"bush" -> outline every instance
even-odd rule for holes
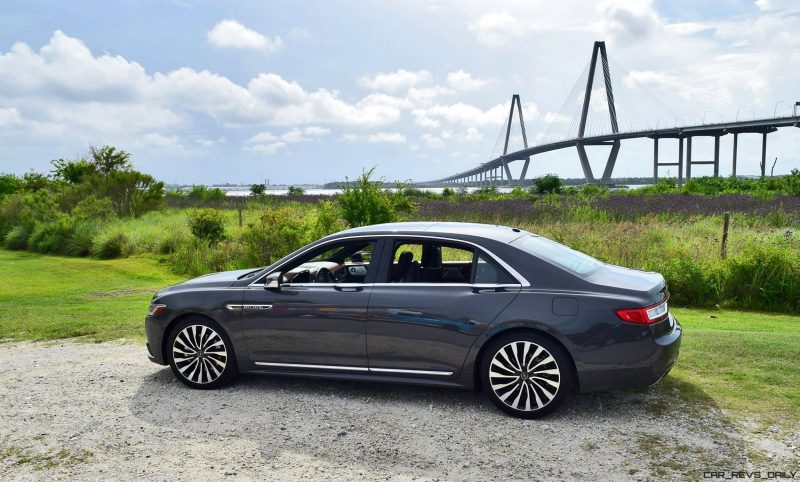
[[[67,247],[69,240],[73,237],[74,231],[74,226],[70,220],[65,216],[55,221],[37,224],[28,241],[28,246],[30,250],[40,253],[63,254],[69,254]]]
[[[562,186],[561,178],[554,174],[547,174],[543,176],[533,179],[534,188],[532,189],[538,194],[549,194],[561,192]]]
[[[800,308],[800,256],[781,241],[761,243],[750,243],[740,252],[728,260],[728,274],[725,285],[725,298],[731,300],[739,307],[749,309],[783,310],[796,313]]]
[[[251,265],[268,265],[311,241],[310,237],[311,233],[303,219],[296,216],[296,212],[289,207],[284,206],[279,208],[265,210],[259,218],[257,223],[248,225],[242,233],[241,240],[245,247],[246,259]]]
[[[0,174],[0,198],[6,195],[15,193],[22,188],[22,182],[20,178],[13,174]]]
[[[226,196],[224,191],[219,188],[210,188],[203,185],[198,186],[193,186],[187,195],[187,198],[193,200],[201,200],[205,201],[214,200],[223,200]]]
[[[314,225],[313,234],[313,238],[317,239],[334,233],[340,231],[343,227],[340,218],[340,214],[335,203],[328,201],[323,201],[318,202],[317,218]]]
[[[250,192],[251,196],[258,197],[264,195],[266,192],[266,185],[264,184],[253,184],[250,188]]]
[[[173,255],[171,261],[173,271],[178,274],[186,274],[195,276],[212,272],[244,268],[248,267],[245,263],[241,245],[225,241],[214,246],[197,239],[192,239],[180,245]]]
[[[4,239],[4,248],[11,250],[26,250],[28,246],[28,241],[33,229],[29,224],[21,224],[11,229],[6,235]]]
[[[212,244],[217,243],[225,237],[225,219],[224,215],[221,211],[214,209],[201,209],[192,211],[188,218],[188,225],[191,232],[196,238]]]
[[[299,196],[305,194],[305,190],[301,187],[295,186],[289,186],[288,191],[288,195],[291,196]]]
[[[92,252],[95,256],[101,259],[113,259],[121,257],[129,242],[128,237],[122,232],[109,235],[94,244]]]
[[[59,216],[60,211],[53,195],[47,190],[42,190],[35,192],[18,192],[4,198],[0,203],[0,236],[4,235],[13,228],[24,223],[32,230],[36,223],[53,221]]]
[[[374,182],[370,180],[375,168],[365,171],[355,182],[346,182],[342,193],[337,198],[343,218],[350,227],[355,227],[375,224],[392,222],[397,219],[397,214],[391,193],[381,189],[380,182]]]
[[[94,195],[90,195],[82,200],[72,209],[71,214],[76,220],[84,221],[105,222],[113,220],[116,216],[111,200],[107,198],[98,198]]]
[[[80,257],[87,256],[91,253],[98,230],[98,225],[87,221],[85,222],[77,222],[73,227],[71,235],[68,237],[62,254],[70,256],[78,256]]]

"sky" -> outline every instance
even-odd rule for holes
[[[606,41],[621,130],[789,115],[800,96],[800,0],[607,0],[301,1],[86,1],[54,2],[5,0],[0,11],[0,172],[48,171],[54,158],[74,159],[84,155],[90,145],[112,145],[131,152],[135,167],[169,183],[320,183],[354,177],[371,167],[386,181],[424,181],[466,170],[498,156],[512,93],[521,95],[529,146],[567,135],[581,96],[594,40]],[[769,135],[768,157],[778,175],[800,166],[800,129],[791,128]],[[623,141],[614,176],[652,176],[652,140]],[[533,157],[528,176],[555,173],[565,178],[582,176],[574,148]],[[760,135],[741,135],[738,174],[757,174],[760,157]],[[694,141],[694,159],[711,160],[714,139],[703,138]],[[721,174],[730,174],[732,135],[721,140]],[[588,150],[595,175],[601,174],[607,147]],[[593,128],[600,132],[607,126],[602,104],[592,107]],[[677,156],[677,142],[664,140],[659,147],[662,162]],[[519,128],[515,125],[509,151],[522,147]],[[695,175],[711,174],[711,166],[696,166]],[[601,99],[604,91],[596,83],[592,99]]]

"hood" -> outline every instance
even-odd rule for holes
[[[163,289],[156,293],[156,297],[190,288],[224,288],[232,285],[237,280],[247,274],[258,270],[251,268],[249,269],[236,270],[213,273],[197,277]]]
[[[631,293],[642,295],[656,303],[660,301],[666,293],[666,283],[664,278],[660,273],[644,271],[612,265],[604,265],[599,269],[584,279],[590,283],[610,288],[615,291]]]
[[[254,271],[253,267],[246,269],[218,272],[200,276],[186,281],[180,284],[196,284],[200,283],[205,284],[210,283],[214,284],[221,283],[225,283],[230,284],[237,280],[243,276]]]

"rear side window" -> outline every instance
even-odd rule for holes
[[[519,284],[519,282],[513,278],[506,271],[499,268],[493,263],[487,260],[484,255],[479,253],[475,261],[475,284]]]
[[[553,264],[582,277],[587,276],[596,270],[602,263],[594,258],[583,253],[546,238],[535,235],[528,235],[520,238],[510,243],[513,246],[539,258]]]

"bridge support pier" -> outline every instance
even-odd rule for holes
[[[766,157],[767,137],[768,133],[766,131],[762,133],[762,157],[760,166],[761,170],[761,179],[765,178],[766,170]]]
[[[714,177],[717,178],[719,177],[719,159],[720,139],[720,135],[715,136],[714,159]]]
[[[687,182],[691,177],[692,155],[692,138],[690,135],[687,139],[687,149],[686,172],[686,176]]]
[[[684,146],[684,141],[683,137],[679,137],[679,147],[678,170],[678,185],[682,185],[683,181],[683,168]]]
[[[654,136],[654,157],[653,155],[654,163],[653,167],[654,169],[653,180],[654,184],[658,182],[658,169],[659,165],[658,158],[659,138]]]
[[[737,163],[738,141],[738,132],[733,133],[733,142],[732,165],[732,176],[736,179],[737,171]]]

